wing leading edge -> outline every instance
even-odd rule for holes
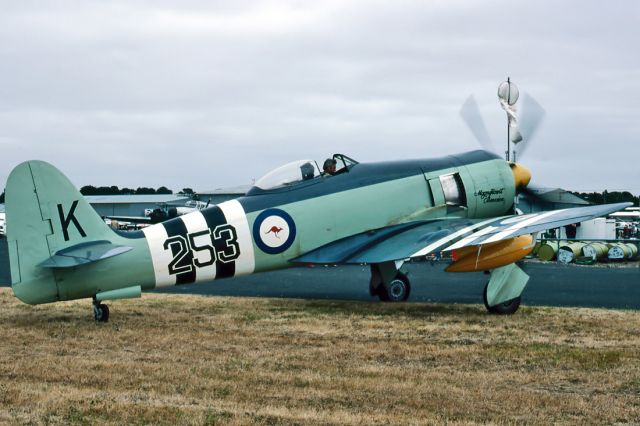
[[[499,219],[482,230],[469,235],[446,248],[446,251],[454,250],[471,246],[483,245],[516,237],[527,234],[531,234],[549,229],[556,228],[588,220],[606,215],[632,205],[632,203],[618,203],[557,210],[510,217]]]
[[[297,263],[320,264],[350,264],[379,263],[423,256],[442,251],[449,251],[467,247],[485,245],[544,230],[563,226],[602,216],[625,208],[632,203],[613,204],[557,210],[524,215],[516,215],[487,219],[441,219],[413,222],[376,229],[334,241],[290,261]]]

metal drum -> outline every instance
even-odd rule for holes
[[[573,242],[568,244],[562,245],[559,250],[557,256],[559,262],[564,263],[569,263],[573,262],[576,258],[582,254],[582,250],[586,243],[578,242]]]
[[[583,256],[591,258],[595,260],[606,258],[609,248],[607,244],[600,242],[594,242],[584,246],[582,250]]]

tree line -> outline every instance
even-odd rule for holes
[[[118,186],[101,186],[97,187],[92,185],[87,185],[80,188],[81,195],[89,196],[100,195],[138,195],[169,194],[173,194],[173,191],[164,186],[162,186],[156,189],[148,187],[139,187],[135,189],[125,187],[120,189]]]
[[[172,190],[164,186],[162,186],[156,189],[147,187],[138,187],[137,189],[127,188],[120,188],[117,186],[101,186],[97,187],[92,185],[85,185],[80,190],[81,194],[86,196],[101,195],[151,195],[155,194],[166,195],[174,194]],[[192,188],[184,188],[178,194],[192,195],[196,195]],[[0,204],[5,203],[5,190],[0,195]]]
[[[635,196],[631,193],[627,191],[608,191],[606,190],[601,193],[597,192],[592,192],[588,193],[584,192],[570,192],[573,194],[593,204],[606,204],[624,202],[632,202],[634,206],[640,206],[640,196]]]
[[[126,188],[119,188],[116,186],[103,186],[97,187],[90,185],[82,187],[80,191],[83,195],[127,195],[160,194],[173,194],[173,191],[163,186],[156,189],[144,187],[140,187],[136,189]],[[573,194],[593,204],[600,204],[624,202],[631,202],[636,206],[640,206],[640,196],[635,196],[627,191],[605,191],[601,193],[597,192],[570,192]],[[190,188],[185,188],[179,193],[193,195],[194,191]],[[0,204],[5,202],[5,192],[0,193]]]

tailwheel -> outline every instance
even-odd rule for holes
[[[93,301],[94,318],[96,322],[108,322],[109,318],[109,309],[107,305],[105,304],[99,303],[95,298]]]
[[[514,314],[518,309],[520,305],[521,301],[521,295],[515,298],[499,304],[494,306],[489,306],[487,300],[487,294],[489,282],[488,281],[484,288],[483,293],[483,300],[485,307],[489,313],[499,315],[507,315]]]
[[[411,290],[411,286],[408,277],[401,272],[398,272],[393,280],[388,285],[380,284],[377,289],[377,294],[381,301],[394,302],[406,301],[409,297]]]

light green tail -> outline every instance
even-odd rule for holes
[[[52,302],[61,300],[59,288],[60,278],[55,268],[41,266],[62,250],[80,244],[103,240],[112,240],[115,235],[66,177],[50,164],[40,161],[30,161],[18,165],[9,176],[6,188],[6,209],[7,233],[13,291],[16,296],[25,303],[34,304]]]

